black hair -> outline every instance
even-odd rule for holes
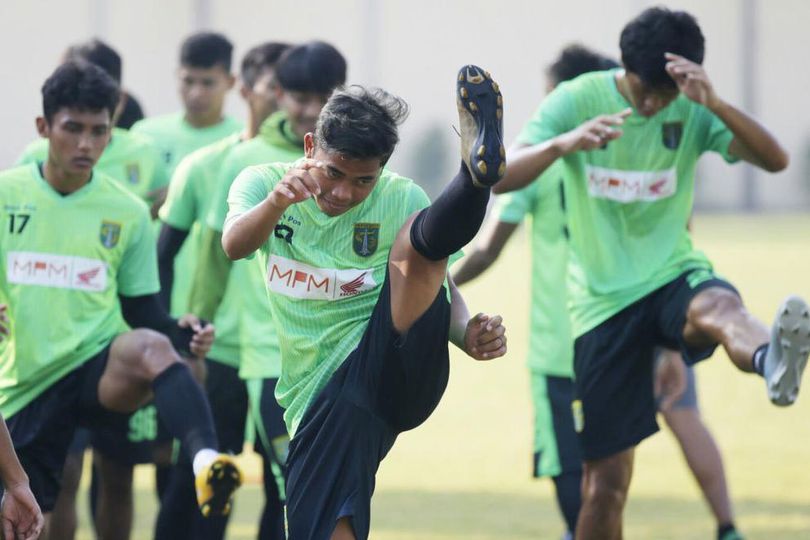
[[[122,77],[122,61],[120,55],[112,48],[109,45],[98,39],[92,39],[88,41],[72,45],[68,47],[64,57],[65,61],[71,61],[82,60],[94,64],[102,69],[120,85]]]
[[[313,41],[290,48],[284,53],[277,63],[276,75],[280,85],[284,90],[322,94],[328,94],[345,83],[346,79],[347,64],[345,59],[339,51],[330,44],[320,41]]]
[[[199,32],[188,37],[182,44],[180,54],[180,64],[185,67],[198,68],[211,68],[220,64],[228,73],[231,69],[233,45],[223,34],[209,32]]]
[[[397,127],[405,120],[409,111],[408,104],[402,99],[378,88],[366,88],[359,86],[352,86],[347,89],[335,91],[323,108],[318,119],[315,132],[315,144],[322,150],[352,159],[366,159],[379,158],[382,164],[387,163],[399,140]]]
[[[138,121],[144,118],[145,114],[140,103],[132,94],[127,92],[126,99],[123,109],[120,113],[115,126],[126,129],[129,129]]]
[[[55,114],[62,108],[74,108],[84,111],[95,111],[108,110],[111,118],[119,100],[119,87],[112,77],[99,67],[88,62],[80,61],[68,61],[59,66],[43,85],[41,90],[43,99],[43,113],[46,121],[50,124]]]
[[[241,65],[240,75],[243,82],[248,86],[253,86],[256,82],[263,70],[274,67],[283,53],[291,47],[289,44],[278,42],[267,42],[254,47],[247,52],[243,58]]]
[[[555,85],[559,83],[573,79],[585,73],[610,69],[620,66],[617,61],[602,55],[580,44],[572,44],[565,47],[560,53],[558,57],[547,69],[548,76],[553,79]]]
[[[644,11],[626,25],[621,34],[620,43],[623,64],[626,70],[637,75],[644,84],[652,88],[677,88],[676,82],[665,71],[666,60],[663,53],[668,52],[680,55],[697,64],[702,64],[705,51],[705,39],[695,18],[685,11],[672,11],[663,7],[653,7]]]

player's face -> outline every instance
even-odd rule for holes
[[[278,102],[279,106],[288,116],[293,133],[303,141],[306,133],[314,133],[317,120],[322,108],[328,100],[329,95],[309,92],[302,92],[282,90],[279,86],[278,91]]]
[[[369,196],[376,184],[382,169],[382,164],[379,158],[365,159],[353,159],[330,153],[315,147],[313,137],[311,133],[305,136],[305,153],[307,157],[321,162],[324,167],[308,169],[311,175],[318,183],[321,192],[315,199],[316,203],[323,213],[331,217],[339,216],[361,203]]]
[[[103,152],[110,140],[111,128],[111,118],[108,110],[90,111],[71,108],[62,108],[54,114],[49,124],[43,117],[37,118],[37,126],[41,136],[49,139],[49,161],[70,176],[84,176],[89,174]]]
[[[221,115],[226,95],[234,83],[234,78],[219,64],[209,68],[183,66],[179,68],[178,75],[180,96],[186,113],[190,120],[214,118],[218,119]]]
[[[626,72],[624,77],[627,83],[627,89],[631,103],[638,113],[645,117],[652,117],[672,102],[679,94],[678,88],[652,88],[644,84],[640,78],[635,74],[630,72]]]
[[[246,99],[252,112],[261,120],[265,119],[278,109],[274,69],[266,69],[261,73],[252,86],[244,91]]]

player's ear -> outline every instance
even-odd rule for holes
[[[41,116],[37,116],[35,120],[36,127],[38,132],[40,136],[44,138],[48,138],[50,134],[50,127],[45,117]]]
[[[314,151],[315,147],[313,134],[310,132],[305,135],[304,140],[304,144],[305,156],[310,159],[314,157]]]
[[[228,73],[227,86],[228,90],[231,90],[234,86],[236,82],[236,78],[232,73]]]

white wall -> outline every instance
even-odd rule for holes
[[[300,41],[317,38],[332,42],[348,57],[350,82],[379,85],[404,97],[412,105],[412,114],[402,130],[403,142],[391,165],[404,174],[423,175],[438,166],[441,179],[456,167],[454,76],[459,66],[470,61],[488,68],[501,84],[506,100],[506,135],[511,141],[544,94],[542,71],[563,45],[576,40],[618,57],[618,36],[623,25],[640,10],[655,3],[642,0],[572,0],[564,1],[532,0],[417,0],[403,1],[361,0],[138,0],[0,0],[0,61],[3,71],[3,100],[0,109],[0,166],[7,166],[34,135],[33,118],[40,110],[39,88],[67,44],[97,35],[118,49],[125,59],[124,84],[138,96],[149,114],[161,114],[178,108],[173,76],[179,43],[202,20],[211,28],[225,33],[235,42],[237,59],[252,45],[265,40]],[[807,160],[810,153],[810,72],[803,57],[810,44],[805,25],[810,19],[810,2],[802,0],[757,0],[757,50],[755,61],[759,74],[754,90],[756,115],[779,136],[793,157],[790,169],[775,176],[757,172],[756,181],[761,204],[768,209],[806,209],[810,198]],[[707,38],[706,66],[720,94],[735,104],[741,104],[743,71],[751,63],[742,57],[742,0],[672,1],[669,6],[687,9],[697,16]],[[700,165],[699,198],[703,207],[723,209],[736,208],[742,201],[742,167],[730,167],[710,156]],[[235,94],[229,99],[228,111],[239,116],[244,112]],[[425,142],[429,133],[439,133],[440,141]]]

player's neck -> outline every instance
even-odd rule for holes
[[[249,112],[244,134],[243,139],[246,140],[256,137],[259,133],[261,126],[267,118],[277,111],[273,110],[265,114],[252,110],[249,111]]]
[[[223,119],[222,111],[220,110],[209,114],[209,113],[193,115],[186,112],[184,119],[188,124],[197,129],[201,129],[213,126],[221,122]]]
[[[632,103],[632,101],[628,86],[625,70],[621,70],[616,73],[614,80],[617,90],[628,103]]]
[[[92,170],[78,175],[70,173],[49,160],[44,163],[41,172],[44,179],[54,190],[63,195],[68,195],[80,189],[88,183],[92,176]]]

